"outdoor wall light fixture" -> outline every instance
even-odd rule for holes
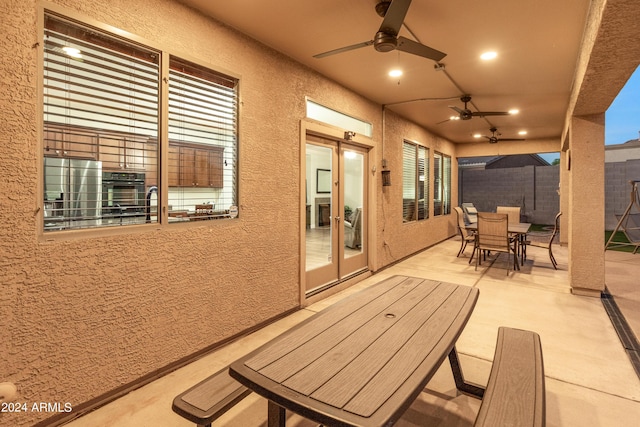
[[[391,170],[383,170],[381,171],[382,181],[382,185],[385,186],[391,186],[390,171]]]

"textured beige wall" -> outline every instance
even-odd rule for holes
[[[305,115],[305,96],[374,123],[374,146],[381,137],[381,108],[266,47],[169,0],[55,0],[55,6],[128,32],[173,52],[240,76],[242,101],[240,123],[240,219],[127,230],[115,235],[80,236],[51,242],[38,237],[38,173],[41,162],[38,139],[38,49],[38,3],[34,0],[4,0],[0,31],[4,42],[0,44],[0,145],[4,148],[0,160],[0,220],[3,224],[0,241],[0,381],[16,382],[21,402],[69,402],[75,407],[278,315],[299,306],[299,197],[300,121]],[[403,225],[399,216],[401,201],[398,185],[385,189],[374,214],[380,234],[376,269],[454,234],[452,217],[441,217],[427,223]],[[453,146],[428,134],[416,126],[389,114],[388,141],[384,149],[396,183],[400,182],[402,138],[412,139],[451,155]],[[0,414],[1,425],[30,425],[55,414],[49,413]],[[457,188],[455,168],[452,185]]]

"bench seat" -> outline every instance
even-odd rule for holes
[[[539,427],[545,427],[545,392],[544,373],[541,344],[539,335],[534,332],[504,327],[499,327],[498,336],[494,359],[488,383],[475,424],[476,427],[484,426]]]
[[[209,427],[211,423],[222,415],[251,393],[249,389],[239,383],[228,374],[228,366],[221,370],[175,397],[172,406],[173,411],[185,418],[196,423],[198,426]]]

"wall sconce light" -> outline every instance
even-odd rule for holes
[[[345,131],[344,135],[344,139],[347,140],[352,140],[356,135],[356,133],[352,131]]]
[[[382,180],[382,185],[385,186],[391,186],[390,171],[388,170],[383,170],[382,172],[381,170]]]

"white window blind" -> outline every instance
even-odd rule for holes
[[[405,141],[403,144],[403,222],[418,220],[422,220],[428,218],[429,205],[428,200],[429,178],[428,149],[417,144]]]
[[[45,17],[44,48],[43,116],[44,182],[44,231],[99,227],[149,222],[145,196],[146,188],[157,183],[157,166],[159,53],[79,25],[48,13]],[[135,185],[112,183],[112,175],[131,181]]]
[[[413,221],[416,220],[416,163],[417,159],[416,152],[416,145],[404,141],[403,146],[403,164],[402,187],[403,200],[402,207],[403,222]]]
[[[445,215],[451,213],[451,157],[438,153],[434,153],[434,215]]]
[[[235,216],[237,203],[237,165],[238,79],[169,55],[169,75],[162,75],[159,65],[164,52],[154,50],[46,11],[44,37],[43,90],[44,231],[53,231],[159,222],[158,203],[161,194],[169,194],[168,223]],[[160,116],[168,118],[168,148],[166,153],[159,153]],[[168,110],[161,112],[160,81],[169,81]],[[166,180],[160,180],[159,159],[164,156],[169,160]]]
[[[444,163],[443,168],[443,209],[442,214],[446,215],[451,213],[451,156],[443,156]]]
[[[418,218],[419,220],[428,218],[429,214],[429,172],[428,151],[425,147],[417,146],[418,153],[417,158],[418,163],[417,186],[417,195],[416,195],[418,206]]]
[[[208,218],[224,216],[228,215],[230,207],[237,204],[235,197],[237,184],[235,174],[237,158],[237,96],[238,80],[175,57],[171,57],[170,63],[169,94],[169,140],[170,144],[169,161],[169,203],[172,211],[191,210],[197,211],[194,220],[201,216]]]

